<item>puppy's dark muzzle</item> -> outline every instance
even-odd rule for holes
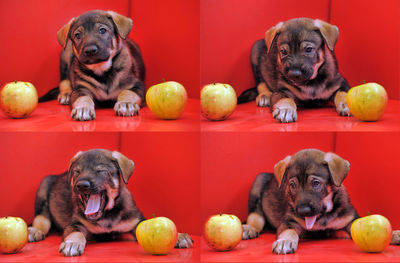
[[[85,193],[86,193],[90,192],[93,188],[93,183],[91,181],[84,179],[80,179],[82,180],[77,181],[75,185],[75,188],[76,192]]]
[[[89,45],[85,47],[84,47],[83,51],[86,56],[88,57],[92,57],[98,54],[99,50],[100,49],[96,46],[98,45]]]
[[[304,205],[299,205],[296,210],[298,216],[303,217],[309,217],[315,215],[315,211],[314,210],[311,206],[307,204],[302,204]]]

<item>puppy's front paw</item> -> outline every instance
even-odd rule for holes
[[[270,105],[270,96],[268,96],[264,94],[259,94],[256,99],[256,105],[260,107],[269,107]]]
[[[295,122],[297,119],[297,110],[292,108],[284,107],[278,107],[280,106],[276,107],[275,108],[273,112],[273,117],[278,121],[282,123],[288,123]]]
[[[296,249],[297,251],[298,242],[296,241],[284,239],[278,239],[273,243],[272,248],[273,253],[280,254],[288,254],[295,253]]]
[[[74,120],[83,121],[89,121],[95,119],[96,115],[95,116],[95,111],[94,107],[87,107],[83,106],[85,107],[77,107],[73,108],[71,112],[71,116]]]
[[[28,238],[28,242],[35,242],[40,241],[45,239],[45,237],[44,233],[40,230],[34,227],[28,227],[29,236]]]
[[[69,105],[70,99],[70,94],[68,93],[61,93],[59,94],[57,99],[60,104],[65,105]]]
[[[243,226],[243,232],[242,239],[245,240],[257,238],[259,236],[259,232],[257,232],[255,228],[252,226],[245,224]]]
[[[194,242],[190,236],[186,233],[178,233],[178,239],[175,247],[178,248],[188,248],[192,247]]]
[[[125,116],[123,117],[135,116],[139,114],[140,107],[138,104],[129,102],[117,101],[114,107],[114,111],[115,111],[117,116]]]
[[[352,116],[351,112],[350,111],[346,102],[339,102],[336,106],[336,110],[339,115],[342,116]]]
[[[393,245],[400,245],[400,230],[396,230],[392,232],[392,239],[390,244]]]
[[[62,242],[59,248],[59,252],[66,256],[72,257],[73,256],[79,256],[83,254],[85,246],[85,243],[83,242],[70,242],[66,241],[68,242]]]

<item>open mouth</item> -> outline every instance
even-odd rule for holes
[[[307,230],[311,230],[313,227],[316,221],[317,217],[317,215],[316,215],[309,217],[305,217],[305,223]]]
[[[80,198],[85,208],[85,212],[84,213],[87,219],[91,221],[94,221],[98,219],[102,216],[106,201],[106,194],[105,192],[101,192],[99,193],[82,194],[81,193]]]

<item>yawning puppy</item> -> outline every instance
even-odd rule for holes
[[[37,192],[35,204],[35,217],[32,225],[29,229],[29,242],[33,242],[43,240],[49,231],[51,226],[63,231],[63,238],[59,251],[66,256],[78,256],[83,254],[87,239],[109,238],[121,233],[131,233],[134,237],[137,224],[145,219],[137,207],[126,185],[134,169],[134,162],[118,152],[99,149],[95,149],[84,152],[79,152],[72,158],[68,172],[58,175],[47,176],[42,181]],[[182,248],[192,247],[193,242],[189,235],[180,233],[175,247]]]

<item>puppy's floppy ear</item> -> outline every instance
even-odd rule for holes
[[[287,156],[282,160],[277,163],[274,167],[274,174],[278,182],[278,186],[280,187],[287,168],[290,162],[291,158],[291,156]]]
[[[314,26],[319,30],[323,37],[326,44],[329,49],[329,50],[333,51],[339,35],[339,30],[336,26],[323,21],[318,19],[314,20]]]
[[[135,167],[134,162],[122,154],[116,151],[113,151],[112,154],[112,158],[118,163],[119,167],[120,176],[121,176],[125,184],[127,184],[129,179],[133,172]]]
[[[110,17],[114,23],[117,29],[117,32],[121,38],[126,39],[126,38],[131,30],[132,28],[133,23],[131,19],[122,15],[119,14],[113,11],[107,11],[107,13]]]
[[[280,31],[282,27],[283,23],[284,22],[281,22],[276,25],[277,26],[272,27],[266,31],[265,36],[265,41],[268,51],[271,49],[271,46],[275,37]]]
[[[347,175],[350,168],[350,163],[334,153],[329,152],[325,154],[324,159],[324,160],[328,165],[332,180],[335,185],[339,187],[340,186]]]
[[[60,45],[64,48],[65,48],[69,37],[69,34],[70,28],[75,19],[76,18],[72,18],[69,22],[60,29],[57,33],[57,39]]]
[[[68,170],[68,174],[67,178],[69,183],[71,184],[72,182],[71,183],[72,176],[71,171],[72,173],[71,169],[73,164],[80,156],[83,152],[82,151],[78,151],[70,161],[69,167]]]

